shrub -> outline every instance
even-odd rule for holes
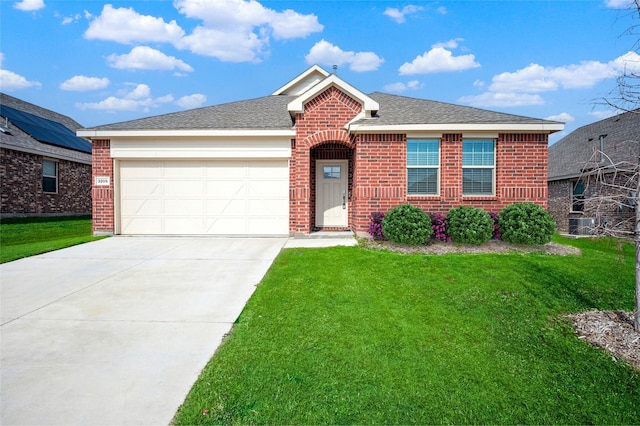
[[[447,227],[446,218],[439,213],[430,213],[429,215],[431,220],[434,239],[440,241],[450,242],[451,240],[447,233]]]
[[[556,230],[556,224],[552,217],[545,209],[538,205],[531,203],[516,203],[506,207],[501,211],[499,222],[503,240],[511,243],[531,245],[541,245],[550,242]]]
[[[393,207],[384,217],[383,222],[383,233],[386,238],[393,242],[414,245],[421,245],[426,243],[429,239],[432,233],[431,220],[427,214],[419,208],[408,204]]]
[[[447,215],[448,232],[453,242],[471,244],[481,244],[486,242],[491,238],[493,231],[493,222],[489,214],[485,210],[467,206],[452,208]]]
[[[376,240],[385,240],[382,228],[382,223],[385,215],[381,212],[375,212],[371,214],[368,230],[368,233]]]
[[[501,239],[501,235],[499,221],[499,214],[495,212],[491,211],[489,213],[493,223],[493,228],[492,235],[494,239],[499,240]]]

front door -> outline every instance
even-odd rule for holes
[[[348,160],[318,160],[316,163],[316,226],[321,227],[348,227]]]

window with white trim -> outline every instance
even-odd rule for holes
[[[43,166],[43,177],[42,186],[45,193],[58,193],[58,166],[57,162],[49,160],[43,160],[42,164]]]
[[[440,149],[440,139],[409,139],[407,142],[407,191],[408,195],[437,195],[439,191]]]
[[[462,160],[463,174],[463,195],[491,196],[495,194],[495,140],[491,139],[476,139],[472,140],[463,140],[463,156]]]

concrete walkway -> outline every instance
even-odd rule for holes
[[[232,326],[259,282],[283,247],[321,247],[331,245],[355,245],[355,239],[316,240],[292,240],[284,238],[240,239],[161,237],[114,237],[1,265],[0,326],[0,425],[165,425],[169,423],[199,374]]]

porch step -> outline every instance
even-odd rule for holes
[[[350,230],[345,231],[321,231],[313,232],[301,238],[318,239],[343,239],[354,238],[354,233]],[[301,237],[296,236],[297,238]]]

